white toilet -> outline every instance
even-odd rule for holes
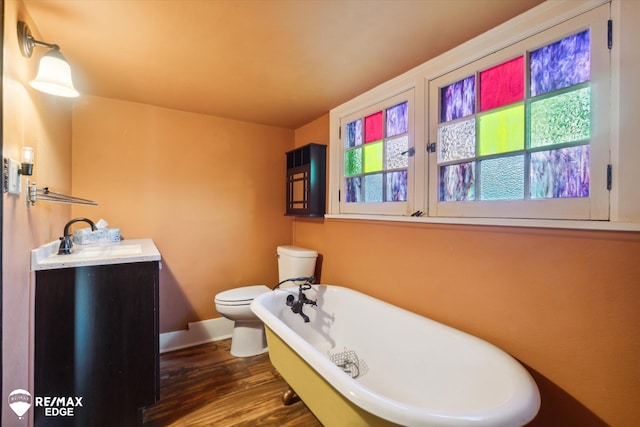
[[[254,285],[231,289],[217,294],[215,298],[216,310],[223,316],[234,321],[231,349],[231,355],[238,357],[246,357],[261,354],[267,351],[267,347],[263,324],[251,310],[250,305],[254,298],[266,292],[270,292],[271,288],[264,285]],[[293,246],[278,246],[277,251],[279,278],[279,282],[292,278],[313,276],[315,271],[317,251]],[[282,288],[299,286],[297,282],[284,282],[279,286]]]

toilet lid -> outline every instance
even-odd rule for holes
[[[232,305],[250,304],[252,300],[258,296],[270,291],[270,288],[264,285],[251,285],[253,286],[248,286],[236,288],[224,291],[216,295],[215,300],[216,303]]]

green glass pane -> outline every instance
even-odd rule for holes
[[[388,140],[386,142],[385,170],[394,169],[408,168],[409,161],[408,146],[408,136],[404,136],[399,138]]]
[[[349,150],[345,152],[344,165],[344,172],[345,176],[349,176],[363,173],[362,172],[362,148],[354,148],[356,149]]]
[[[590,130],[591,118],[590,103],[591,99],[590,86],[547,98],[534,101],[530,103],[530,144],[531,148],[563,143],[590,139]]]
[[[524,149],[524,104],[521,103],[510,107],[498,110],[494,110],[485,114],[478,115],[478,151],[480,156],[505,153]]]
[[[475,117],[471,119],[444,124],[438,128],[438,162],[446,162],[471,158],[475,156],[476,146],[476,122]]]
[[[379,171],[383,170],[383,146],[382,141],[378,141],[380,142],[370,143],[364,146],[364,173]]]
[[[375,174],[373,175],[366,175],[364,178],[364,184],[365,202],[383,202],[383,174]]]
[[[516,155],[518,156],[503,157],[484,160],[480,162],[480,200],[520,200],[524,198],[524,155]]]

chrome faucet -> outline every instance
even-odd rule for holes
[[[64,236],[60,238],[61,242],[59,247],[58,254],[61,255],[71,254],[73,251],[73,247],[72,236],[69,235],[69,230],[70,226],[76,222],[87,222],[91,227],[92,231],[96,231],[97,229],[96,225],[92,221],[88,219],[83,217],[79,217],[71,220],[65,225],[64,230]]]

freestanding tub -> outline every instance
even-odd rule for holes
[[[537,386],[527,371],[515,359],[486,341],[350,289],[331,285],[315,285],[305,292],[307,298],[317,301],[317,306],[304,305],[304,312],[311,319],[308,324],[285,303],[288,295],[298,296],[298,289],[280,289],[258,296],[250,307],[265,324],[271,361],[276,369],[322,423],[327,426],[384,426],[393,425],[416,426],[518,426],[526,424],[534,418],[540,406],[540,398]]]

